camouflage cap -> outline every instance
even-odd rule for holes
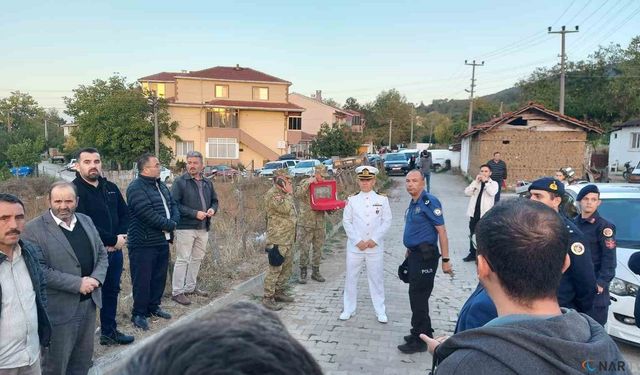
[[[314,172],[315,174],[319,174],[326,177],[328,175],[326,166],[323,164],[318,164],[320,165],[316,165],[315,168]]]
[[[283,177],[287,178],[290,177],[288,169],[284,168],[280,168],[282,169],[278,169],[273,172],[274,177]]]

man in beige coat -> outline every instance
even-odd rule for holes
[[[484,164],[480,166],[480,172],[470,184],[465,189],[465,195],[470,197],[467,210],[467,214],[470,218],[469,224],[470,236],[470,241],[469,254],[462,260],[466,262],[475,261],[476,257],[476,249],[472,238],[474,234],[476,225],[480,219],[487,211],[493,207],[495,201],[495,197],[499,188],[498,183],[490,178],[492,172],[488,165]]]

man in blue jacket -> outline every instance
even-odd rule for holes
[[[149,330],[147,317],[154,316],[166,319],[171,319],[171,315],[160,307],[161,299],[165,288],[169,258],[169,244],[173,239],[173,233],[176,228],[180,215],[178,208],[168,188],[160,179],[160,164],[158,158],[148,153],[141,156],[137,163],[139,175],[127,188],[130,219],[128,230],[128,243],[134,301],[132,315],[132,321],[135,326],[144,330]]]

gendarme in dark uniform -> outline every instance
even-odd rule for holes
[[[405,336],[406,344],[401,345],[397,348],[404,353],[412,353],[426,350],[426,345],[420,340],[419,335],[424,334],[433,337],[433,330],[429,314],[429,300],[434,284],[435,275],[438,268],[440,253],[438,246],[439,239],[443,250],[443,271],[451,272],[448,255],[448,243],[446,236],[442,206],[439,200],[434,196],[424,191],[424,178],[419,171],[412,171],[407,176],[407,191],[412,195],[412,199],[405,213],[405,226],[403,238],[403,244],[408,250],[407,259],[408,263],[409,295],[412,314],[410,335]],[[439,230],[444,231],[444,239],[439,237]],[[418,184],[419,191],[411,184]]]
[[[591,310],[596,293],[596,281],[591,252],[584,235],[573,222],[562,214],[558,213],[564,222],[569,232],[569,246],[568,253],[570,257],[571,264],[562,277],[557,296],[560,307],[571,308],[583,313],[587,313]],[[532,199],[539,201],[558,211],[560,202],[565,192],[563,183],[558,180],[548,177],[535,180],[528,189],[532,195]],[[550,202],[538,199],[534,195],[535,191],[547,191],[552,197]]]
[[[599,195],[600,193],[596,185],[589,184],[582,188],[576,199],[580,204],[582,209],[582,213],[574,219],[575,224],[583,233],[588,246],[591,251],[592,258],[598,290],[595,297],[592,310],[588,314],[602,325],[606,324],[608,313],[608,306],[610,305],[609,288],[609,284],[615,275],[616,263],[616,253],[615,226],[599,215],[597,208],[600,202]]]

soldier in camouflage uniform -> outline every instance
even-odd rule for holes
[[[295,238],[297,215],[292,194],[293,188],[286,170],[278,170],[274,175],[274,185],[265,195],[267,219],[267,249],[277,245],[279,253],[285,258],[284,262],[278,266],[269,265],[264,283],[264,295],[261,303],[270,310],[279,310],[283,308],[276,302],[294,302],[293,298],[285,294],[284,290],[285,284],[292,272],[293,254],[293,246]]]
[[[311,183],[323,181],[327,175],[327,171],[324,165],[315,166],[315,174],[314,176],[302,181],[295,191],[295,196],[298,201],[300,212],[298,242],[300,245],[300,274],[299,283],[303,284],[307,284],[307,269],[309,262],[309,257],[310,247],[313,246],[312,273],[311,278],[316,281],[321,282],[325,281],[324,277],[320,274],[319,269],[322,254],[322,250],[325,240],[325,212],[312,210],[310,204],[310,194],[309,187]]]

